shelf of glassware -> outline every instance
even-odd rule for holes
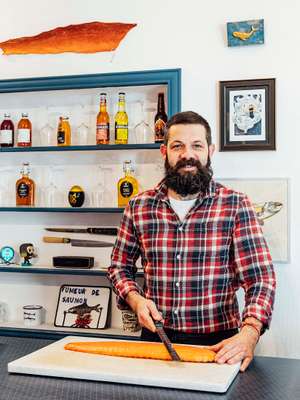
[[[120,150],[128,150],[151,149],[158,149],[161,145],[158,143],[149,143],[147,144],[124,144],[116,145],[118,144],[96,145],[87,145],[65,146],[44,146],[22,147],[0,147],[0,153],[11,152],[54,152],[77,151],[87,151]]]
[[[55,327],[53,324],[44,324],[30,328],[24,327],[24,323],[21,321],[11,321],[7,322],[0,322],[0,335],[11,336],[35,337],[38,338],[58,339],[67,335],[78,336],[90,336],[95,337],[119,339],[124,340],[128,339],[135,340],[140,340],[141,331],[133,332],[129,332],[119,328],[92,329],[68,328]]]
[[[66,207],[45,207],[23,206],[17,206],[19,207],[11,206],[5,207],[0,207],[0,212],[29,212],[40,213],[47,212],[45,213],[53,212],[58,213],[56,212],[63,213],[96,213],[120,214],[124,212],[124,208],[110,207],[99,208],[85,207],[78,208]]]

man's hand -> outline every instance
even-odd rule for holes
[[[234,364],[242,360],[242,363],[240,369],[241,372],[244,372],[249,365],[253,358],[256,345],[259,338],[258,334],[253,327],[245,325],[239,333],[228,339],[226,339],[215,345],[209,347],[209,349],[217,352],[216,358],[216,362],[220,364],[226,363],[230,364]]]
[[[157,331],[153,322],[153,319],[159,321],[164,319],[157,309],[155,303],[151,300],[146,299],[137,292],[135,291],[130,291],[126,297],[126,301],[137,316],[140,325],[148,329],[153,332]]]

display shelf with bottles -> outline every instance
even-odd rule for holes
[[[101,266],[107,265],[108,251],[88,254],[86,249],[80,250],[62,245],[42,244],[43,227],[56,225],[61,226],[117,226],[124,208],[117,206],[117,182],[122,176],[121,170],[123,162],[130,159],[136,165],[153,165],[159,158],[159,143],[155,143],[154,122],[157,111],[158,93],[163,93],[166,104],[166,112],[169,117],[181,109],[181,69],[167,69],[163,70],[141,71],[101,74],[4,80],[0,81],[0,123],[8,113],[15,127],[14,147],[0,147],[0,170],[8,169],[6,182],[12,182],[9,202],[5,201],[0,204],[1,223],[5,228],[5,237],[0,235],[1,245],[13,245],[16,250],[21,241],[31,241],[36,244],[41,256],[44,251],[49,262],[51,255],[78,255],[92,255],[101,261]],[[13,189],[23,162],[30,162],[31,175],[36,184],[37,190],[49,188],[50,184],[47,167],[63,165],[62,178],[71,188],[69,170],[75,169],[73,176],[81,178],[74,166],[90,172],[92,167],[101,165],[108,169],[113,162],[116,168],[109,174],[110,188],[116,194],[99,206],[93,206],[92,197],[94,186],[87,186],[91,200],[81,207],[51,206],[40,200],[33,206],[14,206]],[[95,278],[105,280],[106,270],[95,267],[91,269],[54,268],[41,257],[40,261],[29,268],[16,265],[0,265],[1,285],[7,285],[6,290],[2,291],[0,300],[14,308],[17,303],[10,291],[10,287],[15,288],[17,284],[26,297],[37,304],[43,303],[44,296],[43,289],[48,285],[46,308],[53,307],[52,295],[60,284],[72,281],[92,283]],[[55,338],[69,334],[86,334],[103,337],[138,338],[140,333],[130,334],[114,327],[102,330],[59,329],[48,323],[32,329],[25,328],[21,321],[0,322],[0,335],[11,335]],[[116,145],[114,138],[115,116],[117,112],[119,91],[126,93],[126,111],[128,115],[128,140]],[[106,93],[107,110],[110,122],[110,139],[108,143],[97,143],[96,132],[97,118],[100,104],[100,93]],[[71,129],[71,145],[61,146],[56,145],[59,116],[68,116]],[[17,123],[22,119],[22,114],[26,114],[31,124],[30,141],[27,133],[22,131],[19,136],[17,130],[29,128]],[[17,146],[19,137],[19,143],[31,142],[31,146]],[[89,176],[90,181],[94,184],[98,180]],[[4,180],[0,189],[5,194]],[[142,278],[142,273],[138,272],[136,276]],[[31,288],[37,294],[32,297]],[[54,185],[59,185],[54,178]]]

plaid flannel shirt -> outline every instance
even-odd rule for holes
[[[108,276],[116,293],[119,308],[128,308],[125,299],[130,290],[134,290],[154,301],[160,311],[164,314],[166,327],[176,330],[194,333],[207,333],[236,328],[241,324],[236,292],[242,286],[245,292],[245,305],[242,318],[253,317],[260,320],[267,329],[271,319],[275,290],[275,276],[270,255],[254,210],[247,196],[227,188],[212,180],[208,191],[204,196],[200,195],[182,222],[172,208],[167,195],[167,189],[163,181],[154,189],[140,194],[133,198],[125,209],[111,258],[111,264],[108,270]],[[140,287],[135,280],[136,261],[140,256],[144,272],[144,288]]]

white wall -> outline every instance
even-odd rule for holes
[[[229,0],[223,2],[216,0],[207,1],[191,0],[183,1],[160,0],[144,1],[138,0],[120,1],[86,0],[66,1],[53,0],[49,2],[10,0],[10,7],[3,8],[0,14],[0,41],[15,37],[34,34],[57,26],[97,20],[106,21],[137,22],[138,26],[127,35],[113,57],[103,54],[81,55],[77,54],[13,56],[0,56],[0,79],[42,76],[80,74],[180,67],[183,73],[182,88],[182,110],[196,110],[210,121],[217,145],[219,126],[218,80],[226,80],[275,77],[277,81],[276,119],[277,133],[277,150],[266,152],[238,152],[216,153],[214,160],[215,175],[226,177],[289,177],[291,184],[290,196],[291,264],[275,265],[278,283],[274,315],[271,330],[264,335],[258,348],[258,354],[300,358],[300,343],[298,339],[300,331],[300,304],[298,296],[300,289],[300,256],[298,252],[298,238],[300,234],[300,212],[298,206],[300,191],[297,175],[299,169],[298,150],[300,146],[298,102],[300,61],[299,50],[299,20],[300,6],[297,1],[274,2],[255,0],[244,2]],[[236,48],[228,48],[225,39],[226,22],[244,20],[263,17],[265,21],[265,45]]]

